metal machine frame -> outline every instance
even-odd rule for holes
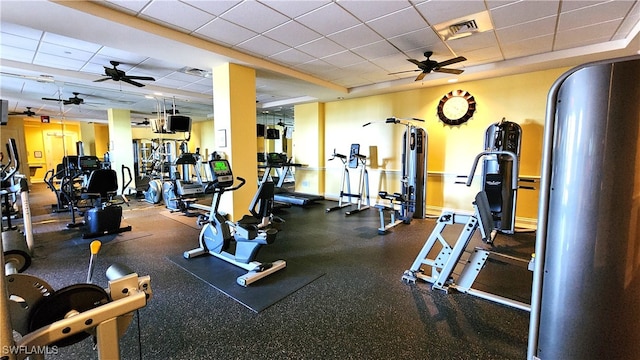
[[[389,201],[389,204],[376,204],[375,207],[379,210],[380,222],[379,234],[386,234],[388,230],[402,223],[409,224],[413,218],[426,218],[427,159],[428,139],[425,129],[414,126],[410,121],[419,121],[424,122],[424,120],[416,118],[408,119],[399,119],[395,117],[385,119],[385,123],[403,125],[406,129],[403,135],[403,140],[401,193],[390,194],[385,191],[379,191],[379,197]],[[385,213],[390,213],[390,221],[385,223]],[[371,122],[363,125],[363,127],[370,125]]]
[[[485,150],[476,156],[466,183],[467,187],[471,185],[479,160],[483,158],[481,181],[481,190],[487,193],[490,207],[494,222],[494,227],[497,231],[508,234],[514,234],[515,230],[516,205],[519,170],[519,162],[522,132],[521,127],[516,123],[507,121],[503,118],[500,122],[496,122],[488,127],[485,133]]]
[[[336,158],[340,159],[344,165],[341,177],[341,185],[339,198],[337,206],[327,208],[325,212],[330,212],[336,210],[355,205],[357,208],[345,212],[345,215],[351,215],[370,208],[369,182],[368,173],[366,166],[366,156],[359,154],[360,144],[352,144],[350,150],[350,155],[348,159],[345,155],[334,152],[329,160],[330,161]],[[349,169],[360,169],[358,181],[358,193],[351,193],[351,186],[350,173]],[[352,198],[358,199],[356,202],[352,202]],[[348,200],[345,202],[345,196]]]
[[[487,242],[492,233],[493,222],[486,193],[481,192],[476,195],[473,205],[475,210],[474,214],[462,214],[449,211],[444,211],[437,220],[437,224],[413,263],[410,269],[404,272],[402,279],[405,283],[415,283],[417,279],[433,284],[433,288],[448,292],[453,289],[468,294],[520,309],[530,311],[530,305],[511,299],[472,288],[474,282],[486,263],[490,255],[506,258],[511,261],[528,262],[524,260],[502,254],[495,253],[482,248],[476,248],[466,260],[462,270],[456,279],[453,272],[459,265],[472,237],[477,229],[480,229],[483,241]],[[446,226],[460,223],[464,227],[455,242],[451,242],[444,238],[443,233]],[[428,257],[435,251],[439,252],[432,258]],[[430,274],[426,273],[430,267]]]

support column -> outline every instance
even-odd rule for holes
[[[121,109],[108,109],[109,141],[109,150],[111,161],[111,167],[115,170],[118,175],[118,193],[120,194],[123,184],[122,173],[121,169],[123,164],[133,170],[133,158],[131,124],[130,111]]]
[[[294,107],[295,129],[293,140],[293,152],[294,162],[306,165],[305,167],[298,167],[295,171],[295,190],[298,192],[320,195],[324,195],[325,187],[324,175],[325,169],[325,107],[325,103],[312,103],[308,104],[297,105]]]
[[[83,149],[85,155],[91,155],[100,157],[96,152],[95,125],[91,123],[85,122],[80,122],[80,139],[83,143]]]
[[[234,176],[244,178],[247,182],[240,190],[228,193],[222,197],[220,209],[229,213],[232,219],[237,220],[247,213],[249,205],[257,190],[257,148],[256,111],[255,70],[240,65],[227,63],[213,69],[215,146],[218,152],[223,152],[230,163]]]

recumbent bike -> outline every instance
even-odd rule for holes
[[[261,228],[255,223],[234,222],[227,220],[225,216],[218,211],[221,198],[224,193],[239,190],[246,182],[243,178],[237,177],[239,184],[234,186],[234,179],[230,165],[226,159],[214,159],[209,162],[213,179],[209,184],[213,189],[213,197],[207,220],[204,224],[199,236],[199,247],[183,253],[184,258],[189,259],[205,254],[209,254],[248,271],[247,273],[237,278],[237,283],[245,287],[254,282],[286,267],[286,261],[278,260],[271,263],[262,263],[254,260],[262,245],[272,244],[275,240],[278,231],[272,227]],[[228,250],[233,239],[235,243],[235,252],[231,254]]]

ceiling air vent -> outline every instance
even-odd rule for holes
[[[475,32],[479,30],[477,24],[475,20],[469,20],[460,23],[454,24],[449,26],[449,32],[453,35],[455,35],[470,32]]]
[[[208,71],[196,68],[186,67],[181,68],[177,71],[187,74],[206,78],[210,78],[212,75],[211,71]]]
[[[465,37],[492,29],[492,26],[488,12],[484,11],[482,12],[455,19],[435,25],[434,27],[443,40],[448,41]]]

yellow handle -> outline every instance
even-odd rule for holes
[[[101,243],[99,240],[95,240],[91,242],[90,247],[91,253],[92,255],[96,255],[99,251],[101,247]]]

